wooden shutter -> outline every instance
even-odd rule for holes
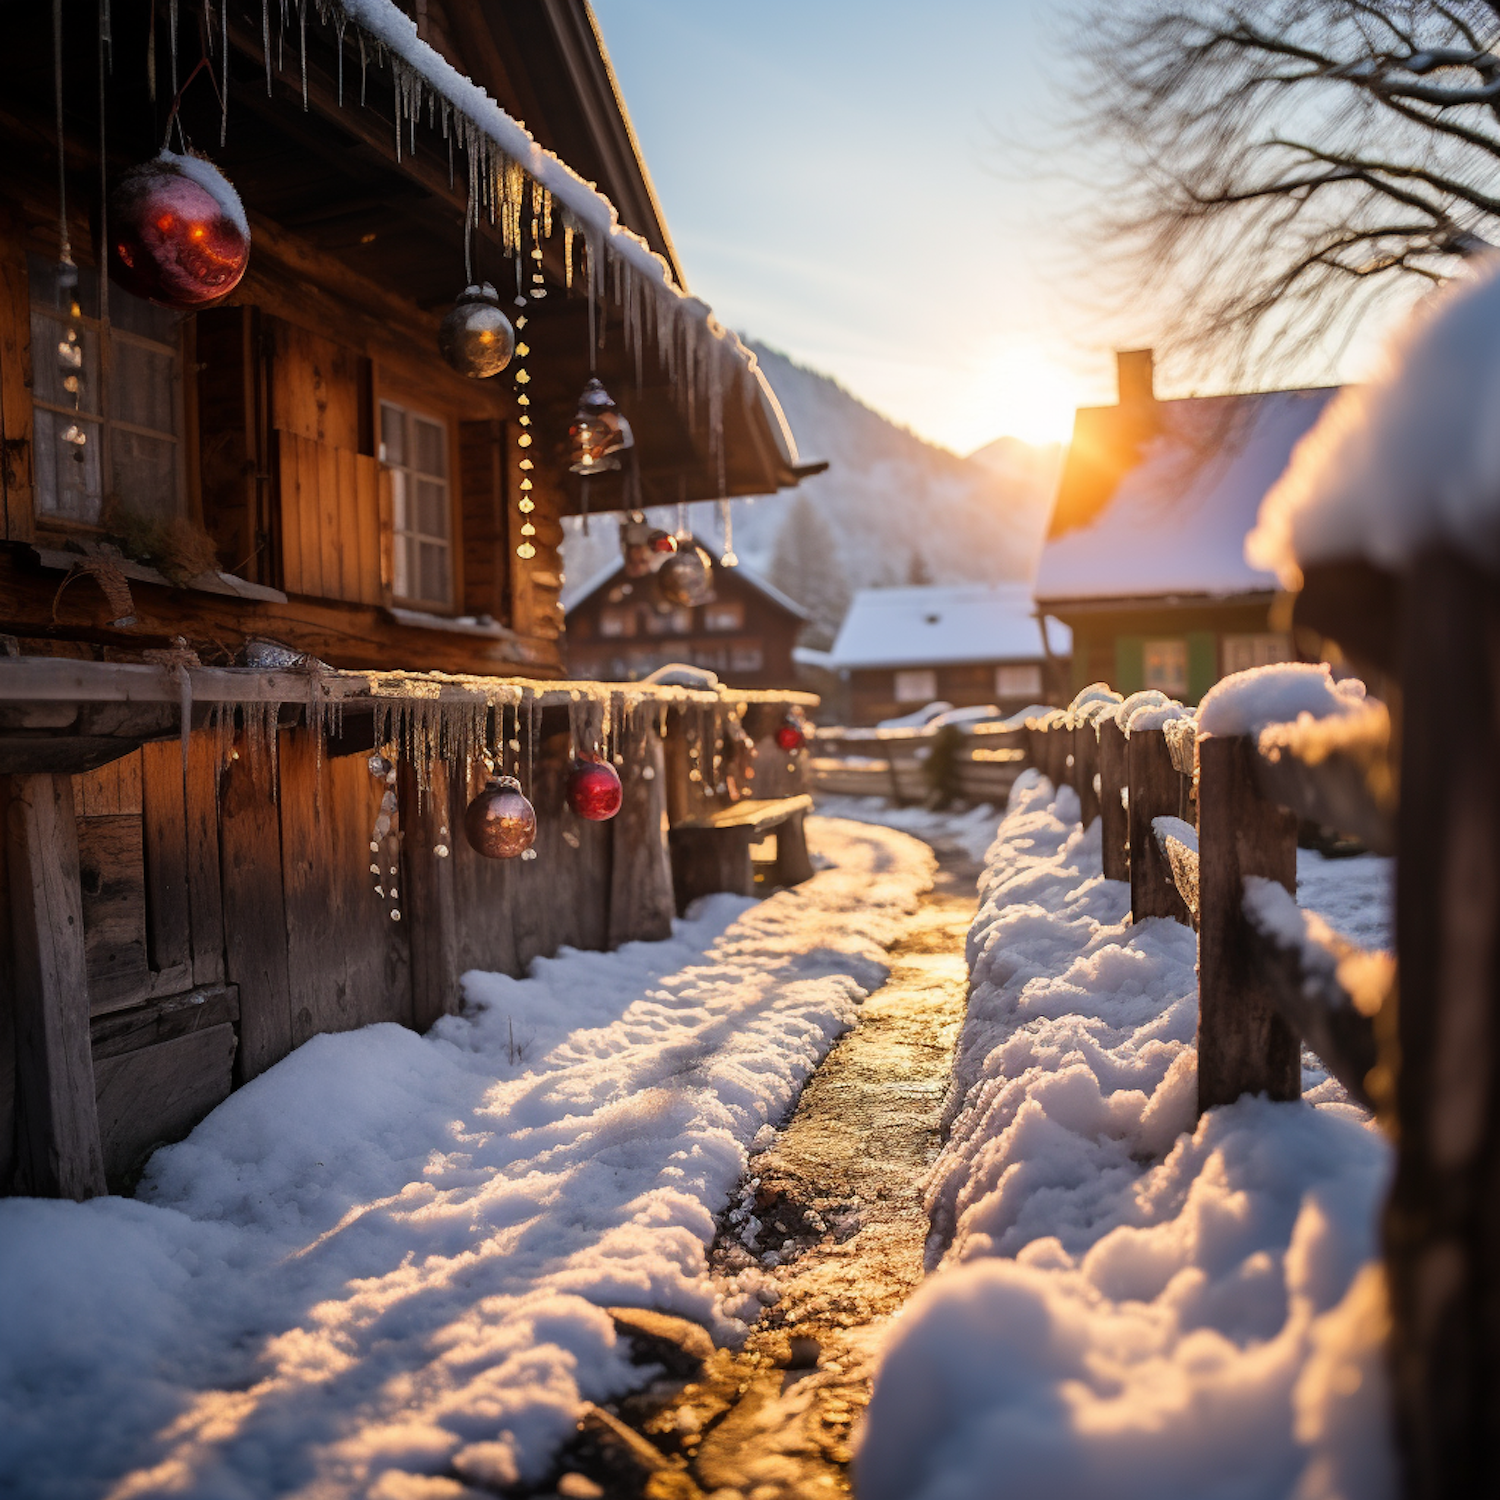
[[[378,462],[371,457],[287,431],[273,432],[274,470],[278,481],[283,585],[288,592],[355,603],[376,604],[387,603],[389,506],[388,488]]]
[[[459,475],[462,522],[460,545],[462,549],[463,608],[469,614],[488,614],[506,625],[514,625],[511,591],[511,557],[507,509],[506,456],[506,424],[495,419],[459,423]]]

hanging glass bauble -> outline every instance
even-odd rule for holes
[[[649,547],[652,552],[660,554],[671,554],[679,550],[677,538],[668,532],[658,530],[652,532]]]
[[[465,829],[467,840],[477,853],[487,858],[504,859],[518,857],[530,849],[536,838],[537,824],[535,810],[523,793],[519,781],[509,776],[490,777],[483,791],[470,802],[465,813]]]
[[[109,201],[110,257],[113,276],[126,290],[166,307],[187,311],[203,307],[230,293],[245,274],[250,252],[250,231],[240,199],[228,180],[206,158],[163,151],[156,159],[130,169],[116,182]]]
[[[450,366],[462,375],[477,379],[488,378],[505,369],[515,352],[516,340],[514,328],[501,308],[498,294],[490,283],[469,286],[462,292],[440,326],[438,334],[439,351]]]
[[[777,728],[775,732],[775,739],[779,748],[788,753],[794,753],[804,748],[807,741],[807,731],[805,721],[798,716],[789,714]]]
[[[620,454],[633,446],[633,433],[629,423],[598,379],[590,379],[583,390],[569,432],[571,455],[570,470],[585,476],[621,468]]]
[[[655,574],[660,597],[671,606],[688,607],[703,604],[712,596],[713,563],[705,550],[689,541],[679,541],[677,549],[661,563]]]
[[[623,790],[620,778],[613,766],[601,759],[585,758],[576,762],[568,777],[566,785],[566,800],[574,813],[588,821],[605,821],[614,817],[622,805]]]

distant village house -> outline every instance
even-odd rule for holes
[[[682,662],[711,671],[729,686],[750,689],[790,686],[796,677],[791,654],[798,635],[811,617],[807,611],[745,565],[715,567],[712,598],[697,606],[663,604],[649,587],[650,579],[631,580],[621,559],[582,584],[575,596],[564,591],[567,664],[572,675],[603,681],[639,681],[666,664]]]
[[[957,708],[993,704],[1007,712],[1046,700],[1067,681],[1068,630],[1054,622],[1045,641],[1029,589],[1024,585],[956,584],[864,589],[857,592],[830,652],[798,651],[798,661],[836,673],[847,689],[846,716],[850,724],[865,725],[900,716],[933,701],[945,701]]]

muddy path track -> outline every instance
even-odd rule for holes
[[[622,1315],[619,1324],[642,1358],[664,1364],[667,1376],[609,1410],[592,1410],[565,1458],[558,1495],[616,1500],[812,1500],[850,1494],[851,1435],[868,1400],[879,1331],[921,1281],[926,1225],[921,1185],[939,1147],[939,1120],[965,1000],[964,940],[975,910],[977,865],[959,848],[938,841],[939,872],[907,932],[889,952],[890,979],[864,1002],[860,1024],[835,1044],[769,1149],[752,1156],[738,1201],[724,1218],[710,1257],[714,1272],[723,1277],[740,1276],[768,1304],[741,1350],[712,1350],[701,1328],[652,1314]]]

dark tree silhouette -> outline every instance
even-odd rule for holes
[[[1121,152],[1126,173],[1106,230],[1128,253],[1132,275],[1159,294],[1170,289],[1178,341],[1192,353],[1234,351],[1272,366],[1295,359],[1335,328],[1348,329],[1371,300],[1453,275],[1465,261],[1500,242],[1500,0],[1147,0],[1145,7],[1098,4],[1086,31],[1091,67],[1085,109],[1090,130]]]

